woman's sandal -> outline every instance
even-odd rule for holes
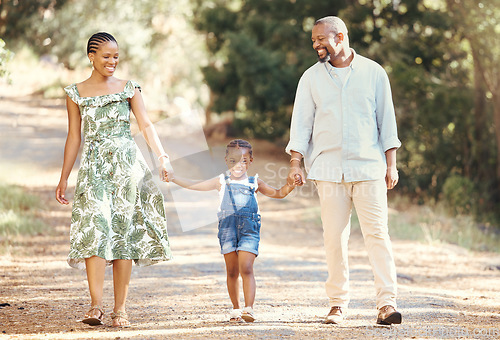
[[[228,320],[232,323],[239,323],[244,322],[244,321],[241,316],[242,316],[242,310],[240,309],[233,309],[230,314],[230,320]]]
[[[255,320],[255,318],[252,307],[245,307],[242,312],[241,317],[245,322],[254,322]]]
[[[119,311],[115,312],[112,312],[111,315],[111,319],[114,321],[119,318],[120,318],[126,321],[126,323],[122,325],[114,325],[113,323],[112,327],[120,327],[124,328],[129,327],[131,326],[129,321],[127,313],[123,311]]]
[[[91,326],[103,325],[104,324],[102,320],[104,315],[104,312],[101,306],[97,305],[95,306],[91,306],[91,307],[87,312],[82,322]],[[90,313],[95,310],[98,310],[100,313],[99,317],[92,317],[91,318]]]

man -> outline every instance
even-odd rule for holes
[[[344,22],[337,17],[329,16],[316,21],[312,31],[312,44],[318,55],[319,62],[306,70],[299,81],[293,110],[289,143],[285,150],[292,156],[288,180],[302,186],[305,181],[300,165],[303,156],[309,179],[315,182],[320,199],[328,277],[325,286],[331,309],[324,322],[337,324],[343,321],[349,301],[349,274],[347,248],[350,231],[350,220],[352,205],[356,208],[375,281],[378,314],[377,323],[388,325],[401,323],[401,314],[396,311],[396,271],[388,229],[387,189],[391,189],[398,183],[398,173],[396,167],[396,151],[401,144],[397,136],[397,129],[391,91],[387,74],[379,64],[358,54],[349,47],[348,31]]]

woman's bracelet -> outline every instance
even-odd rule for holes
[[[296,161],[295,160],[299,162],[300,164],[301,160],[300,158],[291,158],[290,160],[290,164],[292,161]]]
[[[168,160],[169,157],[167,153],[162,153],[159,157],[158,155],[158,159],[159,161],[162,157],[166,157]]]

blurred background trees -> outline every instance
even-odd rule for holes
[[[266,0],[238,1],[198,1],[193,21],[197,30],[205,33],[209,62],[202,70],[205,80],[210,88],[211,100],[208,109],[219,113],[230,112],[233,116],[236,129],[251,137],[285,139],[289,130],[290,115],[298,79],[306,68],[315,62],[315,56],[311,51],[310,34],[315,18],[330,14],[336,13],[345,6],[345,1],[318,0],[314,1]]]
[[[337,15],[345,19],[349,30],[351,46],[359,53],[379,62],[388,72],[392,86],[402,147],[397,157],[401,176],[398,191],[419,203],[448,202],[452,213],[471,214],[481,221],[499,224],[500,212],[500,30],[500,0],[365,0],[343,1],[315,0],[111,0],[107,1],[87,0],[0,1],[0,36],[7,44],[0,48],[0,73],[6,71],[3,51],[10,50],[16,53],[28,49],[36,56],[73,72],[88,72],[88,61],[85,54],[86,41],[91,34],[103,30],[113,33],[120,45],[122,75],[139,80],[146,88],[148,106],[168,114],[175,97],[183,97],[194,107],[204,108],[207,124],[225,119],[230,122],[232,131],[240,137],[268,139],[282,145],[286,144],[293,102],[299,76],[317,60],[310,41],[310,32],[315,19],[328,15]],[[67,77],[52,85],[59,89],[69,81]]]
[[[1,37],[6,40],[8,46],[19,50],[28,49],[47,63],[54,65],[62,65],[66,70],[87,71],[82,75],[87,77],[90,65],[86,53],[86,44],[89,37],[96,32],[103,31],[111,33],[118,41],[120,48],[120,65],[117,76],[137,79],[146,88],[145,95],[154,108],[161,111],[168,111],[174,98],[179,95],[187,98],[193,105],[201,106],[203,99],[203,93],[207,93],[206,87],[202,86],[202,75],[199,70],[199,62],[205,58],[203,42],[189,23],[193,15],[191,0],[148,0],[134,1],[110,0],[106,1],[92,0],[40,0],[20,1],[14,0],[0,3],[8,9],[0,15],[0,27]],[[60,90],[64,82],[77,80],[73,77],[55,84]]]

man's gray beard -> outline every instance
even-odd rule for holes
[[[320,58],[318,54],[318,61],[321,63],[325,63],[329,61],[330,61],[331,54],[328,51],[327,54],[325,57],[321,58]]]

